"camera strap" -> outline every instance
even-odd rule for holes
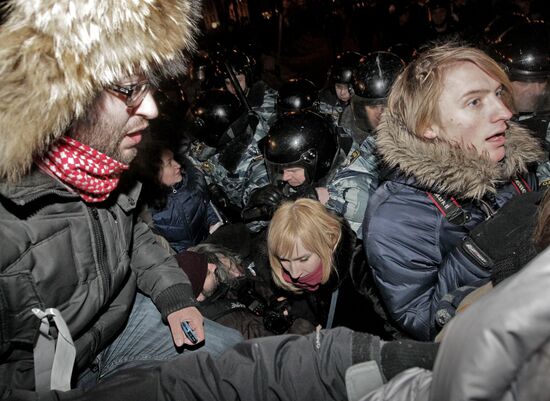
[[[463,225],[469,221],[471,217],[470,213],[464,210],[459,203],[454,197],[448,197],[438,193],[425,191],[428,197],[442,214],[451,224],[458,225]],[[512,178],[511,183],[518,194],[522,194],[533,191],[525,179],[520,174],[516,177]]]
[[[470,220],[471,216],[468,212],[464,211],[460,205],[454,197],[446,197],[440,194],[436,193],[426,192],[429,199],[434,203],[437,208],[450,223],[456,225],[463,225]]]

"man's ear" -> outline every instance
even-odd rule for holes
[[[430,126],[423,131],[425,132],[421,135],[426,139],[433,140],[439,136],[439,130],[434,126]]]

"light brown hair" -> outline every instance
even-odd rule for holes
[[[471,62],[503,86],[503,102],[509,109],[513,111],[511,84],[507,75],[497,62],[481,50],[471,47],[461,46],[453,42],[437,46],[422,53],[406,67],[396,80],[389,95],[387,112],[393,117],[401,121],[409,131],[414,133],[418,136],[422,136],[425,130],[432,124],[440,124],[441,120],[438,105],[438,101],[443,90],[443,81],[446,68],[450,67],[459,62]]]

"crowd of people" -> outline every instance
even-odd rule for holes
[[[2,11],[0,31],[0,93],[5,100],[0,112],[0,400],[170,400],[175,398],[225,400],[413,400],[444,399],[545,400],[548,396],[550,317],[547,288],[550,280],[550,197],[544,194],[550,182],[550,30],[547,22],[519,13],[489,25],[483,42],[471,44],[455,39],[468,28],[448,1],[412,2],[404,8],[408,15],[424,6],[431,23],[414,32],[423,42],[399,43],[365,52],[341,50],[334,58],[324,87],[318,88],[305,72],[274,89],[262,80],[260,59],[239,47],[197,49],[201,4],[192,0],[120,1],[92,5],[88,0],[24,3],[10,0]]]

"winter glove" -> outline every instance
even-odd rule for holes
[[[270,220],[273,214],[279,205],[285,198],[281,190],[279,190],[276,186],[269,184],[252,192],[248,203],[243,210],[242,215],[243,222],[247,222],[261,220],[265,221]]]
[[[294,319],[290,314],[290,304],[286,298],[282,297],[282,299],[276,299],[271,302],[264,314],[263,320],[265,328],[275,334],[283,334],[292,326]]]
[[[210,198],[215,205],[219,205],[223,209],[229,207],[230,201],[227,195],[219,185],[212,183],[208,185],[208,190]]]
[[[530,192],[513,198],[501,208],[497,212],[494,216],[476,226],[461,244],[464,253],[477,264],[483,268],[491,270],[497,276],[501,270],[516,271],[522,268],[535,254],[532,237],[536,222],[538,206],[543,195],[543,192]]]
[[[294,200],[296,200],[302,198],[306,198],[316,200],[318,200],[318,197],[317,192],[314,186],[309,184],[304,184],[296,188],[296,191],[289,195],[289,199]]]
[[[208,185],[208,190],[210,198],[215,207],[220,210],[223,215],[231,222],[235,222],[240,220],[241,210],[237,206],[233,205],[227,195],[219,185],[212,183]]]

